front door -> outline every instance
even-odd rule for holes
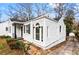
[[[16,39],[17,38],[16,29],[16,23],[14,26],[14,38]]]
[[[23,36],[23,27],[21,27],[21,39]]]

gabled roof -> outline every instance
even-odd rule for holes
[[[51,16],[48,14],[44,14],[42,15],[41,15],[37,17],[30,19],[31,20],[35,20],[43,18],[46,18],[53,21],[58,22],[59,21],[61,17],[56,17],[56,18],[52,16]]]
[[[32,21],[35,20],[43,18],[46,18],[53,21],[57,21],[56,22],[60,20],[61,17],[57,17],[49,16],[52,14],[47,13],[49,14],[44,14],[30,19],[27,21],[28,20],[24,20],[21,18],[10,18],[11,21],[24,22]]]
[[[22,20],[17,18],[10,18],[11,21],[23,22],[26,22],[26,20]]]
[[[51,14],[44,14],[42,15],[41,15],[37,17],[35,17],[27,21],[28,20],[24,20],[21,18],[10,18],[11,21],[24,22],[28,22],[36,20],[43,18],[49,19],[49,20],[57,22],[59,21],[61,17],[57,17],[59,18],[55,17],[57,18],[54,17],[49,15]],[[1,23],[5,22],[7,21],[2,21],[4,22],[0,22]]]

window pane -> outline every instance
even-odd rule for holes
[[[40,40],[40,31],[39,27],[36,27],[36,40]]]
[[[8,27],[6,27],[6,31],[8,31]]]
[[[41,40],[43,43],[43,25],[41,28]]]
[[[30,34],[30,24],[28,25],[26,25],[26,33]]]
[[[61,31],[61,25],[60,27],[60,33]]]
[[[33,28],[33,40],[34,38],[34,26]]]

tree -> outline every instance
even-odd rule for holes
[[[33,7],[32,9],[33,4],[31,3],[20,3],[22,4],[18,4],[23,8],[22,13],[23,11],[22,15],[27,17],[29,21],[32,17],[33,19]]]
[[[34,13],[38,16],[45,14],[49,12],[48,9],[48,4],[46,3],[35,3],[34,6],[35,10],[34,8]]]
[[[8,12],[5,13],[11,18],[15,18],[16,14],[18,17],[19,18],[22,20],[28,20],[32,18],[33,17],[32,12],[32,4],[28,3],[30,4],[26,3],[20,3],[22,4],[19,3],[14,5],[17,5],[15,6],[9,5],[8,8]]]
[[[62,3],[56,3],[54,9],[54,10],[57,14],[57,17],[63,17],[61,16],[65,13],[64,10],[65,12],[64,5],[66,4]]]
[[[77,24],[75,27],[75,32],[78,42],[79,40],[79,21],[75,23]]]
[[[74,11],[72,10],[67,10],[64,21],[66,25],[66,33],[67,35],[71,32],[73,31],[73,20],[75,19],[74,16]]]
[[[57,5],[54,7],[54,11],[57,13],[57,17],[55,18],[59,18],[58,19],[62,17],[63,14],[65,17],[64,21],[66,26],[66,33],[67,35],[71,32],[73,31],[73,20],[75,20],[74,14],[75,16],[74,9],[71,7],[70,6],[71,4],[58,3],[54,5]],[[74,6],[73,5],[73,7],[74,7]]]
[[[6,15],[10,17],[10,18],[14,18],[15,16],[19,16],[18,12],[19,14],[20,12],[15,8],[13,7],[15,6],[9,5],[7,11],[4,11]]]

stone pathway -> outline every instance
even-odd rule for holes
[[[50,52],[48,55],[75,55],[79,54],[79,42],[78,41],[74,41],[74,42],[70,40],[71,41],[68,41],[64,44],[55,50]]]

